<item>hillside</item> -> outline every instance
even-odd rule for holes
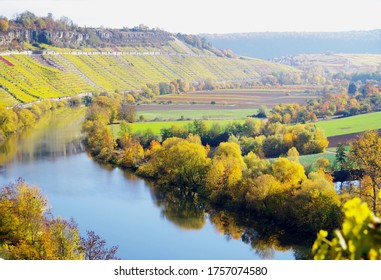
[[[202,81],[255,81],[273,72],[298,72],[297,68],[253,58],[239,58],[230,51],[217,49],[199,36],[169,33],[163,30],[151,29],[143,25],[131,29],[81,28],[67,22],[57,21],[49,22],[49,17],[32,21],[24,19],[33,18],[33,14],[26,12],[8,23],[7,29],[0,32],[0,103],[8,107],[19,103],[29,103],[40,99],[66,97],[91,92],[102,92],[127,91],[141,89],[148,83],[157,84],[163,82],[167,83],[179,79],[194,83]]]
[[[361,53],[376,54],[381,54],[381,30],[375,30],[371,31],[332,32],[265,32],[243,33],[221,34],[201,34],[217,48],[228,48],[240,55],[262,58],[263,59],[272,59],[276,57],[289,56],[293,56],[301,54],[349,53],[357,54]]]
[[[162,54],[154,52],[133,52],[129,53],[123,52],[85,52],[81,53],[59,52],[49,53],[43,54],[26,54],[4,53],[0,55],[0,100],[4,105],[9,106],[19,102],[26,103],[35,101],[41,98],[54,98],[66,96],[71,96],[86,92],[121,91],[139,89],[150,83],[169,82],[175,79],[181,79],[193,82],[201,80],[228,81],[254,80],[272,72],[297,71],[290,67],[255,59],[238,59],[219,57],[211,54],[206,56],[200,55],[186,55],[178,52],[171,54]]]

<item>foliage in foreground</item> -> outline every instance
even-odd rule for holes
[[[41,259],[50,260],[68,260],[91,259],[114,259],[118,247],[113,247],[110,249],[105,248],[105,241],[93,232],[88,230],[86,238],[81,238],[77,225],[73,219],[69,221],[59,217],[55,219],[49,211],[47,199],[41,194],[40,189],[29,185],[19,178],[16,182],[3,186],[0,190],[0,257],[6,259],[24,260],[22,259],[35,260]]]
[[[344,260],[348,259],[353,260],[365,259],[372,260],[381,260],[381,222],[380,218],[376,217],[369,208],[366,203],[362,203],[359,198],[355,198],[344,204],[345,219],[342,226],[342,230],[336,230],[334,233],[332,240],[327,240],[328,232],[323,230],[318,233],[317,238],[313,246],[314,259],[319,260],[327,259],[336,260],[340,259]]]

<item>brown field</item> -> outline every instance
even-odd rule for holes
[[[354,133],[342,135],[327,137],[327,138],[329,142],[328,148],[330,148],[337,147],[340,143],[346,146],[347,145],[353,140],[354,140],[363,132],[357,132],[359,133]],[[381,137],[381,130],[379,130],[379,134]]]
[[[180,94],[171,94],[158,96],[155,101],[159,103],[170,103],[178,105],[187,106],[188,104],[192,104],[191,109],[197,109],[193,106],[196,104],[210,105],[212,101],[216,104],[205,109],[219,109],[218,106],[227,105],[235,106],[239,108],[257,108],[262,105],[270,107],[283,103],[297,103],[302,104],[306,102],[306,100],[313,98],[317,98],[317,94],[306,93],[306,88],[301,88],[279,89],[274,88],[270,89],[258,89],[236,90],[225,90],[203,91]]]

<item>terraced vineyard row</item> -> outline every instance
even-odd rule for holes
[[[174,79],[182,79],[190,81],[195,81],[208,79],[217,81],[230,80],[239,80],[256,79],[261,75],[275,71],[297,71],[295,69],[259,60],[247,59],[235,59],[225,58],[209,55],[205,57],[186,55],[130,55],[78,54],[60,53],[62,54],[26,55],[3,55],[0,64],[0,102],[7,106],[20,102],[25,103],[32,102],[38,99],[63,97],[76,95],[84,92],[126,90],[132,90],[141,88],[147,83],[169,82]],[[173,42],[168,47],[168,51],[180,52],[181,46]],[[195,50],[190,47],[182,51],[195,54]]]

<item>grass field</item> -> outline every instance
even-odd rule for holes
[[[326,121],[321,121],[316,123],[316,126],[324,129],[325,133],[327,137],[332,136],[342,135],[370,130],[377,129],[381,129],[381,112],[375,112],[377,113],[372,113],[354,116],[352,117],[338,119]]]
[[[335,153],[318,153],[320,154],[304,155],[299,157],[299,160],[301,164],[306,164],[306,165],[310,164],[314,164],[317,159],[322,158],[326,158],[333,164],[335,160]]]

